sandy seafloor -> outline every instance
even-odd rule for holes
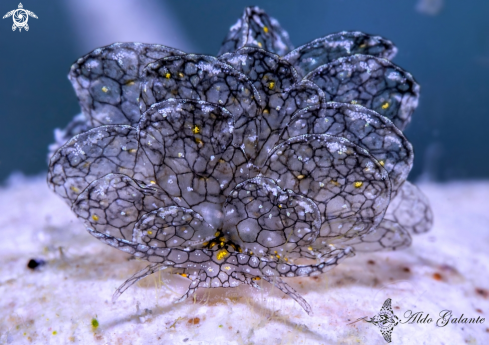
[[[366,322],[348,323],[359,318],[376,314],[386,298],[391,298],[394,312],[402,321],[407,310],[429,314],[432,323],[399,324],[393,331],[393,344],[489,344],[489,181],[420,185],[431,201],[435,217],[435,228],[429,233],[413,237],[413,246],[406,250],[386,253],[360,254],[347,260],[328,273],[314,278],[294,278],[287,281],[301,293],[312,306],[314,314],[311,318],[291,299],[266,283],[260,291],[244,286],[234,289],[215,289],[199,290],[197,297],[178,304],[171,303],[186,290],[187,279],[165,273],[151,275],[125,292],[114,305],[110,301],[114,289],[147,263],[130,259],[129,255],[105,245],[88,234],[63,201],[51,192],[42,178],[28,179],[18,177],[0,191],[0,343],[5,344],[335,344],[385,344],[377,327]],[[481,324],[449,324],[444,327],[437,327],[438,314],[445,309],[453,310],[453,317],[479,317],[487,319]],[[25,266],[30,258],[44,258],[48,263],[34,272]],[[97,319],[98,327],[92,326],[92,319]]]

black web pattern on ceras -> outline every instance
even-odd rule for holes
[[[411,245],[410,233],[426,232],[432,226],[432,214],[427,200],[415,186],[406,181],[413,162],[412,146],[402,132],[416,106],[419,87],[410,75],[388,61],[397,53],[392,43],[382,38],[357,32],[343,32],[323,37],[294,50],[279,23],[258,8],[250,7],[230,30],[218,57],[189,54],[164,46],[135,43],[119,43],[94,50],[73,65],[69,75],[79,99],[82,111],[63,133],[76,135],[64,143],[51,157],[47,182],[86,223],[90,233],[101,241],[152,263],[124,283],[114,294],[114,299],[138,280],[166,267],[191,280],[183,300],[198,288],[233,287],[244,283],[258,288],[256,280],[266,280],[293,298],[310,314],[312,307],[280,277],[312,276],[322,273],[358,251],[394,250]],[[310,264],[298,264],[306,258]]]

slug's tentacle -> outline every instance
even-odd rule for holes
[[[308,302],[298,293],[281,279],[277,277],[263,277],[263,279],[267,281],[283,292],[287,295],[295,300],[306,312],[309,316],[313,315],[312,309]]]
[[[113,295],[112,300],[113,304],[119,297],[119,296],[131,286],[147,276],[152,274],[160,270],[164,270],[168,267],[160,264],[150,264],[143,269],[137,272],[123,283],[122,285],[117,288]]]

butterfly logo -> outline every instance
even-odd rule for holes
[[[366,317],[361,318],[349,324],[351,324],[359,321],[363,321],[374,324],[378,327],[386,342],[390,343],[392,340],[391,338],[394,327],[398,325],[399,321],[398,317],[394,314],[391,305],[391,299],[389,298],[385,300],[385,301],[379,313],[368,320]]]

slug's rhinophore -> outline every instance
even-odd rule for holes
[[[246,284],[258,287],[256,280],[264,279],[292,297],[310,314],[312,308],[281,277],[310,276],[321,274],[355,252],[403,248],[411,244],[410,232],[426,232],[432,225],[432,215],[427,201],[417,188],[405,180],[413,164],[413,148],[402,132],[417,104],[419,87],[410,75],[389,61],[397,51],[390,41],[358,32],[343,32],[326,36],[293,50],[286,33],[275,20],[258,8],[251,6],[231,29],[217,57],[189,54],[160,45],[120,43],[97,49],[76,61],[69,74],[83,110],[64,131],[58,132],[59,147],[50,160],[48,183],[87,224],[89,232],[99,240],[152,263],[124,283],[115,293],[114,298],[143,277],[168,267],[192,281],[182,300],[199,288],[230,287]]]

